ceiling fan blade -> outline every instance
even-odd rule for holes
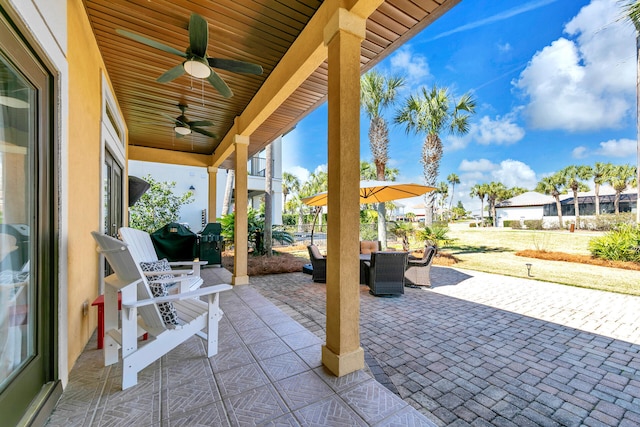
[[[182,57],[186,57],[186,53],[180,51],[172,47],[165,45],[164,44],[135,33],[130,32],[126,30],[120,29],[116,29],[117,33],[131,39],[155,48],[159,49],[168,53],[177,55]]]
[[[190,18],[189,28],[190,48],[190,53],[201,58],[205,58],[208,44],[208,24],[200,15],[193,13]]]
[[[204,121],[193,121],[189,122],[189,125],[193,127],[193,126],[197,126],[201,127],[206,126],[213,126],[213,123],[210,121],[206,121],[206,120]]]
[[[185,72],[184,68],[182,64],[178,64],[180,65],[174,67],[170,69],[164,73],[159,77],[156,80],[157,82],[164,83],[171,81],[183,75]]]
[[[236,60],[225,59],[217,58],[208,58],[208,62],[211,67],[217,68],[233,72],[260,75],[263,73],[263,68],[259,65],[247,62]]]
[[[191,130],[193,131],[212,138],[216,138],[216,135],[210,132],[203,129],[192,127]]]
[[[233,97],[233,93],[226,83],[222,79],[212,68],[211,73],[207,79],[212,86],[222,95],[227,98]]]
[[[180,120],[180,117],[173,117],[167,114],[163,113],[161,113],[161,115],[171,120],[171,121],[175,126],[175,124],[179,124],[185,127],[190,128],[190,124],[187,122],[183,120]]]

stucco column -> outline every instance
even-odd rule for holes
[[[241,285],[250,283],[247,271],[248,243],[248,219],[247,215],[248,195],[248,169],[247,171],[249,137],[241,135],[234,135],[235,161],[235,184],[234,203],[235,211],[234,234],[234,248],[235,253],[234,262],[234,272],[232,278],[232,285]]]
[[[337,9],[324,31],[324,38],[328,48],[328,195],[327,272],[326,344],[322,347],[322,363],[335,375],[342,376],[364,367],[364,353],[359,341],[359,314],[360,306],[359,283],[359,185],[360,139],[359,119],[360,115],[360,55],[361,43],[365,36],[366,20],[344,9]]]
[[[207,168],[208,174],[208,223],[216,222],[217,208],[217,178],[218,168],[210,166]]]

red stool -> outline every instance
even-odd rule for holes
[[[100,295],[95,299],[91,305],[98,307],[98,320],[97,343],[97,349],[103,349],[104,339],[104,295]],[[121,310],[121,295],[122,294],[118,293],[118,310]],[[148,334],[146,332],[143,336],[143,340],[146,340],[148,338]]]

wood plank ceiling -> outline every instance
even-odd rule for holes
[[[129,145],[202,154],[212,154],[222,138],[232,126],[234,118],[241,113],[321,4],[319,0],[84,0],[84,4],[129,131]],[[225,98],[205,81],[184,75],[169,83],[157,83],[156,78],[169,69],[181,63],[183,58],[147,46],[118,34],[115,30],[122,29],[136,33],[183,51],[189,45],[188,26],[191,13],[200,14],[209,24],[208,56],[258,63],[265,71],[259,76],[218,71],[233,92],[233,97]],[[362,43],[361,60],[363,72],[369,69],[403,43],[456,4],[460,0],[386,0],[367,21],[367,39]],[[249,155],[257,153],[275,138],[291,129],[302,118],[326,100],[327,65],[325,61],[251,136]],[[203,129],[216,134],[216,139],[194,133],[178,139],[174,132],[172,119],[180,115],[179,104],[187,104],[186,116],[190,121],[210,120],[214,125]],[[233,154],[220,167],[233,168]]]

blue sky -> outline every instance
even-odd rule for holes
[[[375,67],[384,74],[404,74],[408,82],[400,93],[399,101],[423,87],[445,86],[457,97],[470,91],[478,103],[469,134],[460,138],[442,134],[444,149],[438,182],[445,180],[450,173],[456,173],[462,181],[456,188],[454,202],[461,199],[468,210],[479,210],[480,201],[469,197],[470,188],[477,183],[500,181],[509,187],[518,186],[533,189],[541,178],[571,164],[593,164],[597,161],[636,164],[636,71],[635,30],[624,18],[620,0],[612,0],[462,0],[459,4]],[[326,103],[301,121],[295,129],[283,138],[283,167],[304,181],[309,173],[327,164],[327,108]],[[389,166],[400,169],[399,181],[423,183],[422,165],[419,161],[424,135],[406,134],[403,127],[392,124],[393,107],[384,113],[390,124]],[[368,138],[369,120],[361,115],[361,159],[371,161]]]

